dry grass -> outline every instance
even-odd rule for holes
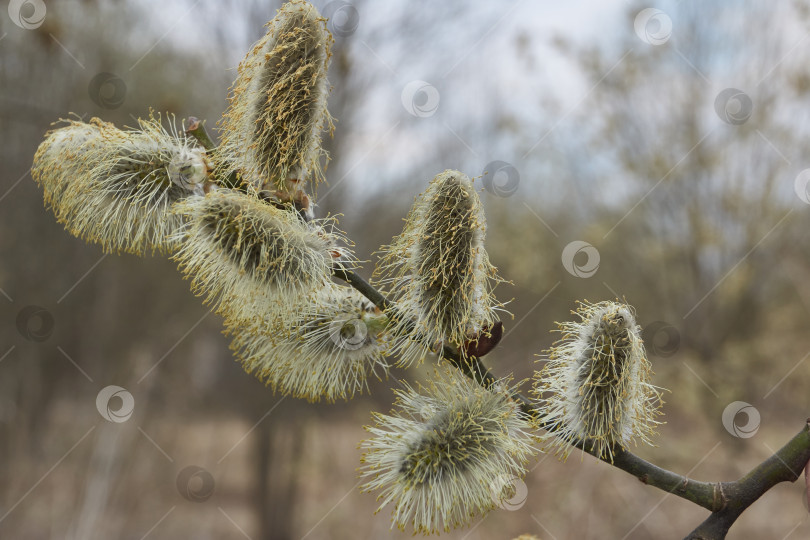
[[[124,424],[107,423],[85,406],[65,401],[54,404],[42,432],[50,434],[32,455],[12,450],[15,470],[3,487],[4,514],[22,497],[2,526],[16,538],[140,538],[148,533],[148,539],[260,537],[254,490],[256,450],[250,421],[223,418],[189,421],[186,415],[135,416]],[[471,540],[514,537],[526,532],[543,539],[679,538],[703,519],[707,513],[691,504],[660,492],[588,456],[573,454],[565,465],[550,456],[540,456],[526,479],[528,494],[525,505],[517,511],[496,510],[470,527],[448,533],[442,538]],[[367,419],[368,401],[361,401],[328,418],[308,417],[303,422],[303,446],[296,458],[283,452],[274,454],[283,469],[297,470],[297,498],[292,513],[292,537],[311,540],[353,538],[406,538],[410,536],[391,529],[387,511],[374,515],[375,496],[357,492],[358,442],[366,435],[359,425]],[[763,410],[763,424],[754,439],[736,440],[693,408],[666,406],[668,422],[657,441],[668,445],[638,452],[665,467],[702,479],[735,479],[792,436],[799,425],[777,423]],[[729,534],[731,539],[806,538],[810,533],[801,482],[777,487],[745,513]],[[209,470],[217,483],[212,498],[199,504],[182,499],[174,483],[179,470],[192,463]],[[283,418],[270,416],[277,437],[283,440],[290,429]],[[49,475],[48,470],[84,435],[88,434]],[[687,380],[682,391],[692,390]]]

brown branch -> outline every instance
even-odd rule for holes
[[[722,540],[738,517],[753,503],[778,483],[797,480],[802,470],[810,465],[810,418],[801,431],[782,448],[742,478],[734,482],[710,483],[697,481],[659,467],[622,448],[613,448],[613,460],[596,456],[590,447],[573,441],[574,446],[613,466],[634,476],[644,483],[690,501],[713,512],[706,520],[687,536],[685,540]],[[488,388],[498,380],[476,356],[462,355],[452,347],[444,346],[440,352],[443,358],[481,385]],[[346,282],[362,294],[383,311],[389,310],[395,305],[380,292],[360,276],[341,265],[335,265],[332,270],[334,276]],[[187,133],[195,137],[208,152],[215,153],[216,149],[201,122],[191,116]],[[538,420],[541,413],[533,402],[521,395],[515,393],[512,398],[520,404],[523,413]],[[222,183],[236,185],[235,178],[230,178]],[[546,429],[551,427],[539,424]]]
[[[785,446],[742,478],[734,482],[701,482],[659,467],[622,448],[614,448],[612,463],[608,457],[599,458],[589,446],[576,442],[572,444],[599,459],[634,476],[642,482],[692,502],[712,512],[708,519],[688,536],[686,540],[722,540],[738,516],[774,485],[784,481],[795,481],[810,459],[810,422]],[[476,357],[463,357],[455,350],[446,346],[441,351],[442,357],[484,387],[488,387],[498,380]],[[384,311],[391,308],[393,304],[371,285],[352,271],[341,267],[333,269],[335,277],[344,280]],[[537,419],[540,413],[535,404],[517,393],[513,398],[519,403],[524,413]]]
[[[778,451],[736,482],[723,483],[722,487],[727,503],[724,507],[714,512],[699,526],[686,537],[687,540],[712,540],[723,539],[731,526],[743,512],[766,492],[779,483],[787,481],[792,482],[797,480],[810,459],[810,418],[803,429]]]
[[[472,356],[462,358],[456,350],[448,346],[444,346],[441,352],[442,357],[485,388],[494,384],[497,380],[481,362],[479,358]],[[332,269],[333,275],[349,284],[368,299],[383,312],[391,309],[394,305],[386,297],[359,275],[341,265],[335,265]],[[522,407],[527,414],[531,414],[531,410]],[[525,403],[529,402],[524,397]]]

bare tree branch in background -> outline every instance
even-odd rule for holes
[[[594,294],[594,281],[564,283],[556,306],[569,308],[570,296],[625,295],[643,312],[679,321],[685,350],[699,359],[714,378],[702,384],[725,395],[750,385],[749,368],[768,364],[772,357],[753,349],[731,370],[723,361],[729,349],[755,343],[785,312],[770,316],[790,290],[783,282],[768,281],[774,261],[784,261],[792,283],[800,283],[805,260],[794,247],[805,241],[792,235],[800,218],[790,207],[783,179],[796,177],[791,164],[806,153],[804,138],[790,125],[793,104],[784,102],[785,87],[800,96],[806,92],[803,71],[794,58],[771,70],[785,56],[785,44],[776,39],[760,48],[759,65],[725,62],[741,51],[728,51],[715,44],[724,31],[732,35],[751,35],[736,25],[752,22],[725,17],[722,5],[711,3],[712,15],[686,6],[678,9],[678,38],[657,48],[627,42],[628,54],[613,56],[609,48],[579,51],[578,63],[596,90],[566,147],[528,152],[521,165],[525,190],[531,164],[554,153],[559,160],[536,169],[569,167],[581,192],[576,206],[541,200],[542,208],[532,208],[532,197],[489,199],[488,250],[517,282],[520,317],[511,330],[491,315],[503,307],[492,299],[497,276],[482,260],[484,216],[471,182],[457,170],[438,175],[425,195],[419,196],[399,241],[388,247],[392,260],[418,259],[405,272],[371,279],[361,277],[362,271],[333,221],[323,217],[345,209],[366,254],[388,237],[404,187],[371,195],[351,178],[363,145],[340,137],[341,130],[362,131],[370,115],[356,112],[365,107],[368,88],[390,76],[397,79],[425,35],[442,29],[444,17],[414,12],[410,6],[392,18],[403,21],[399,40],[390,39],[388,27],[363,36],[366,41],[337,36],[331,45],[330,110],[337,117],[337,136],[322,147],[333,155],[326,184],[316,192],[297,191],[307,174],[251,179],[248,166],[240,162],[226,178],[217,172],[221,159],[204,123],[190,118],[172,144],[135,148],[140,131],[121,137],[126,143],[94,146],[71,131],[54,131],[38,153],[33,176],[44,188],[59,220],[70,223],[71,211],[59,209],[74,189],[97,189],[90,179],[107,175],[134,190],[129,201],[147,202],[137,187],[159,182],[190,190],[171,213],[182,216],[182,264],[196,291],[217,299],[233,349],[250,372],[285,395],[330,401],[393,386],[372,378],[419,362],[431,351],[479,386],[470,390],[469,381],[446,374],[429,377],[430,388],[396,390],[400,411],[375,416],[377,442],[365,443],[366,459],[378,466],[379,486],[396,477],[405,491],[385,490],[386,502],[395,502],[394,524],[431,533],[464,522],[472,514],[503,505],[518,488],[487,476],[467,493],[443,478],[468,470],[522,479],[531,428],[537,440],[561,442],[712,513],[687,539],[724,539],[733,523],[775,484],[795,481],[810,458],[809,425],[736,482],[701,482],[669,470],[667,453],[681,447],[666,442],[653,463],[630,451],[631,441],[649,442],[620,407],[635,407],[608,382],[578,379],[583,389],[608,387],[620,408],[595,413],[604,427],[623,434],[604,443],[601,434],[565,429],[576,422],[553,417],[542,392],[530,399],[509,381],[530,368],[524,358],[546,338],[537,336],[537,324],[520,325],[561,284],[550,277],[559,264],[557,244],[582,233],[597,238],[605,262]],[[261,384],[247,388],[239,371],[221,367],[224,345],[215,335],[217,327],[175,295],[158,298],[152,284],[172,282],[171,264],[157,258],[135,264],[89,251],[74,262],[52,223],[34,221],[28,258],[60,269],[52,274],[69,294],[75,278],[103,263],[103,284],[88,292],[77,291],[78,304],[64,304],[63,319],[85,320],[88,332],[60,338],[62,367],[20,372],[3,384],[4,395],[21,394],[17,407],[32,425],[30,442],[10,423],[0,457],[22,455],[40,447],[62,392],[57,381],[74,374],[75,365],[91,383],[112,378],[140,386],[145,420],[171,410],[161,434],[145,428],[124,444],[98,440],[79,515],[69,527],[79,536],[112,527],[100,511],[128,505],[106,474],[117,453],[135,457],[135,440],[166,461],[158,470],[166,476],[196,453],[195,443],[165,443],[194,413],[214,426],[220,411],[235,418],[240,442],[250,435],[250,457],[239,467],[256,497],[246,507],[261,538],[286,538],[297,534],[301,511],[315,491],[302,456],[311,445],[310,414],[292,402],[269,404]],[[127,106],[92,113],[131,126],[151,104],[180,116],[212,114],[225,106],[210,84],[188,85],[195,74],[225,62],[225,50],[244,49],[260,36],[255,21],[273,16],[261,1],[239,8],[249,32],[211,33],[209,58],[159,48],[139,59],[125,25],[102,28],[106,48],[72,41],[87,21],[51,18],[22,63],[0,62],[4,81],[40,72],[30,66],[38,62],[55,66],[39,86],[40,98],[25,97],[25,88],[1,97],[0,130],[22,125],[30,140],[85,97],[90,76],[76,76],[76,61],[103,75],[124,63],[157,75],[183,57],[184,69],[148,83],[117,76],[128,93]],[[425,161],[395,173],[405,178],[436,163],[467,164],[484,157],[480,145],[499,138],[496,148],[529,146],[507,103],[492,103],[486,118],[442,119],[450,135],[442,139],[411,118],[392,131],[399,141],[422,142]],[[623,315],[601,317],[610,329],[584,356],[614,365],[643,366],[636,350],[625,355],[626,342],[641,343],[640,328]],[[274,44],[293,52],[286,60],[302,63],[283,73],[301,73],[311,60],[301,49],[320,49],[304,22],[289,30],[296,37],[286,44],[275,31],[263,58],[279,59]],[[119,344],[150,334],[159,319],[163,331],[155,350],[131,349],[123,362],[108,362]],[[403,425],[424,429],[413,437],[422,444],[399,448],[407,459],[397,461],[384,451]],[[764,77],[762,86],[725,97],[728,74]],[[315,220],[283,190],[320,198]],[[111,16],[102,3],[86,2],[80,14],[100,23]],[[201,10],[214,29],[229,6]],[[498,345],[503,335],[521,329],[496,350],[507,363],[481,359]],[[451,53],[434,51],[440,68],[464,63]],[[93,175],[63,173],[85,156]],[[228,526],[240,526],[232,507],[216,503]],[[447,3],[446,19],[480,20]],[[126,238],[128,228],[119,205],[116,239]],[[293,76],[289,92],[318,93]],[[449,441],[450,465],[431,451]],[[49,148],[63,161],[51,168],[42,167]],[[231,82],[234,72],[216,74],[219,90]],[[60,80],[68,90],[52,99],[49,87]],[[437,503],[424,486],[459,503]],[[177,396],[176,388],[191,388],[200,400]],[[204,337],[192,338],[196,345],[182,343],[199,325]],[[93,307],[99,297],[115,309],[110,313]],[[14,221],[30,212],[30,204],[14,210]],[[199,172],[205,173],[205,197],[196,186]],[[361,60],[370,54],[381,64],[372,69]],[[293,126],[303,106],[288,107]],[[53,250],[42,250],[40,238],[53,238]],[[173,370],[163,362],[178,347]],[[531,37],[516,41],[516,50],[526,50]],[[131,5],[131,21],[147,17]],[[212,395],[240,396],[209,404]],[[547,381],[545,369],[535,376],[535,385]],[[617,300],[611,310],[632,309]],[[3,477],[14,477],[10,465],[3,468]]]

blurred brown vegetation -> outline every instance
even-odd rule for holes
[[[794,178],[808,166],[808,4],[735,3],[667,4],[662,7],[674,23],[672,38],[660,47],[642,42],[632,29],[640,4],[584,37],[574,22],[566,35],[540,35],[504,6],[397,2],[385,7],[355,2],[361,20],[356,34],[336,37],[332,60],[330,109],[337,120],[326,187],[319,189],[319,214],[343,212],[342,223],[363,259],[398,232],[411,201],[433,175],[448,167],[478,175],[494,159],[513,163],[521,178],[517,193],[508,198],[484,193],[491,259],[514,285],[498,288],[514,315],[502,345],[486,359],[497,375],[532,376],[535,356],[554,341],[553,322],[567,318],[576,300],[622,297],[636,307],[641,326],[674,328],[673,334],[647,335],[658,385],[670,389],[657,448],[638,448],[638,453],[664,467],[705,480],[734,480],[783,444],[808,417],[810,297],[807,206],[794,195]],[[191,294],[170,260],[107,255],[64,232],[42,205],[41,195],[27,173],[37,146],[52,121],[74,113],[131,126],[150,109],[206,119],[212,128],[223,111],[233,69],[278,5],[264,2],[84,2],[48,2],[44,25],[25,31],[0,12],[0,288],[0,538],[401,538],[403,533],[389,530],[388,509],[374,516],[375,496],[357,492],[358,445],[371,410],[388,410],[395,380],[373,381],[371,395],[336,404],[311,404],[275,395],[233,362],[218,319]],[[526,479],[528,499],[517,512],[497,511],[446,538],[511,538],[525,532],[545,538],[679,538],[705,517],[705,511],[646,486],[608,466],[574,454],[565,465],[541,455]],[[752,507],[732,530],[731,538],[804,538],[810,533],[801,485],[780,485]],[[399,103],[402,86],[417,77],[436,84],[442,99],[437,115],[412,118]],[[135,398],[134,416],[122,424],[106,422],[94,408],[97,392],[111,383],[126,388]],[[725,406],[735,400],[750,402],[762,413],[758,434],[745,440],[731,436],[719,422]],[[577,278],[562,268],[561,251],[572,240],[585,240],[599,250],[601,264],[593,278]],[[724,88],[742,88],[754,104],[749,119],[737,126],[721,121],[714,100]],[[175,479],[189,464],[203,467],[216,482],[212,496],[202,503],[181,497]],[[96,73],[120,76],[127,90],[120,107],[106,108],[93,101],[87,88]],[[536,59],[554,53],[582,83],[573,99],[554,84],[559,79]],[[28,305],[43,306],[54,322],[35,339],[41,319],[19,322],[19,313]],[[527,97],[509,85],[538,89]],[[417,378],[426,368],[392,376]],[[543,6],[523,7],[542,18]]]

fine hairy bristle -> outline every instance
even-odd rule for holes
[[[67,120],[67,125],[49,132],[35,155],[31,176],[43,187],[45,202],[68,231],[80,238],[101,244],[105,251],[141,254],[145,252],[171,252],[176,246],[168,237],[180,227],[183,217],[171,213],[170,208],[174,203],[192,195],[201,194],[203,184],[208,178],[208,167],[204,151],[182,133],[178,133],[172,121],[168,131],[161,124],[160,118],[151,117],[147,120],[139,120],[139,128],[125,131],[94,118],[88,123]]]
[[[374,437],[360,444],[364,451],[362,476],[370,479],[361,488],[367,491],[380,489],[381,508],[393,503],[392,524],[404,530],[409,524],[415,532],[429,534],[450,529],[469,522],[474,515],[482,514],[513,495],[505,491],[506,480],[521,479],[525,473],[525,463],[533,452],[528,425],[518,407],[509,397],[509,390],[503,382],[486,390],[454,370],[440,372],[422,394],[406,385],[404,391],[398,391],[397,410],[388,415],[375,413],[376,425],[365,429]]]
[[[325,153],[321,147],[321,134],[325,128],[332,128],[332,122],[326,107],[329,85],[326,78],[332,38],[325,26],[326,22],[309,2],[295,1],[283,4],[275,18],[268,23],[266,35],[256,43],[239,66],[238,76],[231,90],[229,106],[220,124],[223,139],[217,153],[222,157],[220,166],[225,174],[237,172],[243,181],[259,189],[277,190],[288,194],[292,199],[308,179],[315,185],[322,180],[320,159]]]
[[[448,170],[436,176],[423,194],[418,197],[408,217],[403,232],[388,246],[382,248],[382,257],[375,272],[375,281],[394,299],[392,333],[401,337],[398,350],[401,364],[408,365],[423,358],[429,351],[445,344],[463,352],[465,343],[475,340],[498,320],[495,311],[501,307],[496,303],[492,292],[498,280],[494,267],[490,264],[484,245],[486,223],[480,200],[469,177],[457,171]]]
[[[330,282],[331,266],[336,257],[345,256],[347,248],[337,246],[343,237],[334,229],[332,220],[316,220],[306,224],[294,209],[277,208],[248,194],[227,190],[217,190],[202,196],[190,198],[177,205],[174,211],[186,217],[186,224],[176,235],[181,247],[174,257],[184,274],[190,279],[195,293],[206,295],[205,302],[214,302],[218,312],[228,320],[238,324],[264,321],[267,316],[276,315],[288,321],[296,319],[298,308],[306,303],[313,294]]]
[[[329,285],[318,292],[300,311],[297,318],[290,327],[282,327],[272,320],[264,320],[261,324],[248,326],[242,325],[229,330],[235,335],[231,346],[247,371],[253,373],[276,391],[312,401],[323,398],[330,402],[340,399],[348,399],[368,388],[367,380],[370,375],[377,375],[377,368],[387,375],[388,365],[384,356],[388,345],[382,331],[385,326],[385,318],[374,305],[351,287]]]
[[[559,331],[564,334],[547,353],[547,364],[536,375],[534,392],[540,399],[541,416],[540,421],[547,430],[551,444],[564,459],[570,452],[570,443],[582,443],[600,458],[612,460],[615,447],[625,448],[634,441],[651,444],[661,403],[661,394],[650,382],[651,370],[631,306],[616,302],[601,302],[594,305],[583,301],[575,313],[581,321],[558,323]]]

